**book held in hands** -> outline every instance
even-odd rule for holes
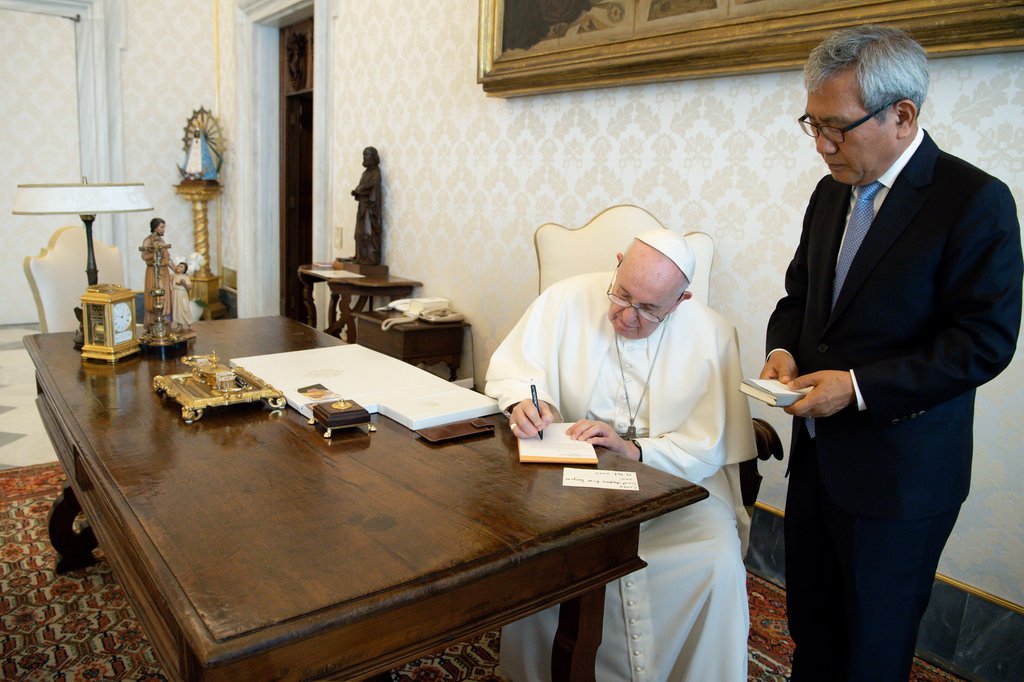
[[[791,390],[784,384],[776,380],[768,379],[743,379],[738,389],[745,394],[771,406],[785,407],[797,402],[812,389],[808,388],[797,390]]]

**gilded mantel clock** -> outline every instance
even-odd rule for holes
[[[140,350],[136,323],[135,304],[135,294],[132,290],[113,284],[91,285],[82,297],[84,343],[82,349],[82,358],[113,363]]]

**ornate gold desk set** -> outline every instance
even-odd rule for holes
[[[190,373],[154,377],[153,386],[157,394],[170,396],[181,405],[182,418],[187,424],[200,419],[207,408],[259,401],[264,401],[273,409],[283,408],[286,403],[283,393],[241,367],[230,368],[220,363],[215,351],[205,355],[184,356],[181,361],[193,368]]]

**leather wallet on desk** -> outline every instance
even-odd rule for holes
[[[430,442],[441,442],[462,437],[494,432],[495,426],[481,419],[472,419],[418,430],[415,432]]]

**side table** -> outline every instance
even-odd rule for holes
[[[374,297],[383,297],[389,301],[410,296],[414,288],[422,286],[421,282],[392,276],[378,277],[330,277],[319,273],[324,268],[316,268],[312,265],[303,265],[298,268],[298,276],[303,285],[303,293],[307,314],[307,325],[316,328],[317,316],[313,293],[314,285],[319,282],[326,282],[330,290],[330,297],[326,333],[342,339],[343,331],[345,340],[351,343],[357,342],[357,331],[352,313],[372,309]],[[352,297],[356,299],[353,305]]]
[[[460,364],[463,345],[464,330],[471,326],[465,322],[432,323],[417,321],[394,325],[385,331],[381,327],[382,321],[394,317],[401,317],[400,313],[372,312],[354,312],[358,330],[359,344],[414,365],[419,363],[430,364],[443,362],[449,367],[449,380],[454,381]]]

